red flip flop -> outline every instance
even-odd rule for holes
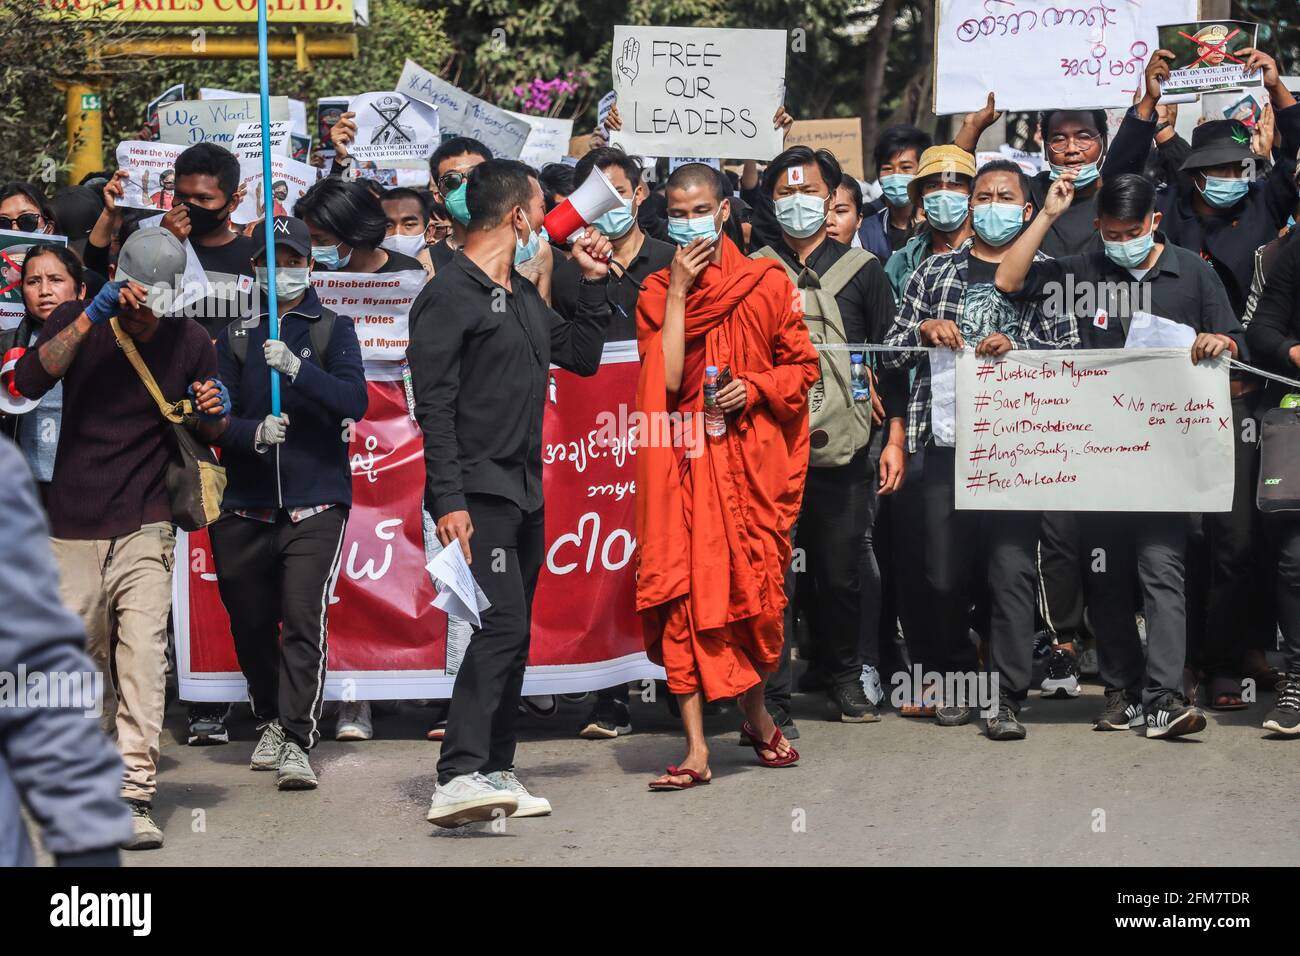
[[[777,768],[793,766],[800,760],[799,752],[791,746],[789,752],[784,756],[779,755],[778,746],[786,739],[778,727],[769,743],[765,743],[758,737],[756,732],[750,723],[746,721],[741,730],[748,738],[761,764],[766,767]],[[777,756],[771,758],[766,758],[762,755],[764,750],[770,751]]]
[[[650,782],[649,789],[653,791],[673,791],[690,789],[698,785],[707,785],[711,782],[711,778],[706,778],[700,773],[691,769],[671,765],[666,768],[667,776],[685,776],[689,778],[689,783],[681,784],[668,782],[664,783]]]

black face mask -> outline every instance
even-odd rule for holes
[[[208,235],[223,225],[228,217],[224,207],[220,210],[212,210],[186,202],[191,229],[191,235],[200,237]]]

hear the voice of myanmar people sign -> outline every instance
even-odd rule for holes
[[[783,149],[783,132],[773,128],[773,116],[784,101],[786,32],[782,30],[744,30],[627,26],[615,26],[612,54],[613,84],[623,128],[610,138],[633,155],[770,160]]]
[[[1011,351],[1000,359],[985,359],[965,350],[956,359],[956,505],[957,509],[1146,512],[1220,512],[1230,510],[1234,486],[1234,430],[1226,360],[1192,364],[1188,349],[1160,349],[1052,351]]]

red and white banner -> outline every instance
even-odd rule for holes
[[[626,435],[603,445],[598,438],[602,412],[626,422],[618,406],[633,407],[638,365],[633,343],[609,345],[599,373],[588,379],[554,368],[544,426],[543,462],[547,553],[535,596],[530,658],[523,693],[552,694],[597,689],[632,680],[663,678],[663,670],[647,660],[634,607],[634,462]],[[421,505],[424,481],[423,445],[419,429],[409,415],[401,381],[370,380],[367,418],[357,425],[350,449],[354,499],[330,613],[327,699],[409,699],[449,697],[455,676],[446,672],[448,618],[431,604],[436,593],[428,574]],[[219,593],[207,533],[178,534],[174,610],[180,697],[195,701],[231,701],[247,699]]]

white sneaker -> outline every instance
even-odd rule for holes
[[[370,701],[356,701],[354,702],[340,702],[335,739],[339,741],[361,741],[370,740],[373,736],[373,727]]]
[[[878,670],[873,666],[863,664],[861,674],[861,680],[865,696],[875,706],[879,706],[884,696],[883,688]]]
[[[511,816],[518,817],[529,817],[550,815],[552,811],[551,805],[547,799],[531,794],[519,780],[513,770],[491,772],[486,775],[487,780],[497,787],[514,795],[517,800],[517,808]]]
[[[435,788],[427,818],[429,822],[444,828],[455,828],[469,823],[493,820],[499,811],[506,816],[513,815],[519,808],[519,801],[513,792],[497,787],[485,776],[479,773],[458,775],[446,784],[438,784]]]

